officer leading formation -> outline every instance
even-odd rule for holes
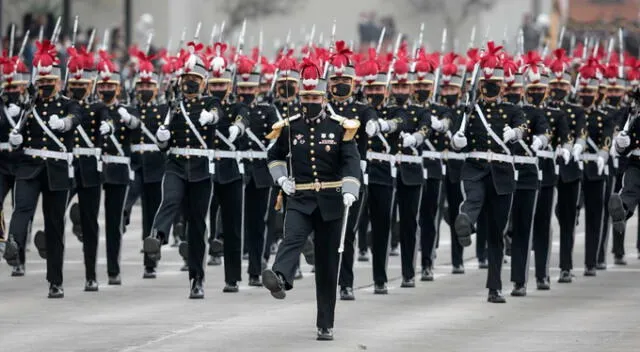
[[[560,283],[572,283],[574,237],[579,211],[585,209],[585,276],[595,276],[605,268],[609,237],[616,265],[625,265],[625,223],[640,200],[640,124],[636,123],[640,76],[640,65],[620,46],[608,45],[608,52],[594,40],[571,49],[523,51],[521,38],[512,54],[491,40],[476,48],[472,42],[465,53],[445,52],[446,30],[440,52],[427,52],[419,39],[410,50],[400,35],[388,52],[380,44],[364,53],[354,53],[347,43],[332,37],[326,48],[312,39],[299,49],[289,41],[272,61],[262,54],[262,44],[244,54],[245,25],[235,46],[222,40],[200,43],[199,25],[193,40],[151,55],[148,47],[130,50],[132,74],[124,77],[103,45],[70,46],[64,64],[57,57],[58,26],[51,39],[39,38],[29,74],[21,50],[8,49],[0,59],[2,82],[0,118],[0,194],[3,201],[12,191],[13,213],[1,212],[0,251],[17,278],[29,274],[26,252],[38,198],[42,194],[44,229],[36,229],[33,239],[39,255],[47,261],[48,298],[64,298],[65,213],[69,207],[73,232],[83,244],[86,292],[100,291],[96,266],[100,230],[99,207],[104,196],[108,285],[121,285],[120,246],[137,199],[142,201],[142,278],[154,280],[172,231],[189,279],[189,299],[205,298],[205,258],[209,265],[224,265],[224,293],[241,292],[243,256],[248,260],[248,284],[265,287],[275,299],[284,299],[300,277],[300,253],[315,270],[318,340],[332,340],[337,300],[354,301],[354,261],[372,261],[373,294],[388,295],[387,262],[399,244],[403,289],[433,281],[442,219],[450,226],[452,274],[464,275],[463,253],[475,237],[478,266],[487,269],[488,302],[505,303],[501,273],[505,255],[511,256],[511,297],[527,296],[529,261],[533,249],[536,289],[550,290],[551,219],[554,213],[560,225]]]

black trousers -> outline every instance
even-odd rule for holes
[[[241,251],[242,241],[241,231],[242,193],[242,180],[238,180],[228,184],[220,184],[214,181],[214,195],[220,207],[224,240],[224,260],[225,282],[229,284],[234,284],[241,280],[241,267],[242,255]]]
[[[479,261],[486,261],[488,253],[487,243],[487,239],[489,230],[489,220],[486,212],[481,212],[478,218],[476,226],[476,244],[475,242],[476,256]]]
[[[627,231],[617,232],[614,229],[612,236],[612,252],[615,256],[619,257],[623,257],[625,254],[625,247],[624,243],[625,239],[625,232]],[[613,193],[617,194],[621,191],[623,184],[624,175],[617,174],[613,191]],[[608,212],[608,202],[607,205],[607,214]]]
[[[249,256],[249,261],[248,274],[251,276],[259,276],[262,271],[262,262],[266,232],[266,223],[265,219],[267,215],[269,198],[270,188],[256,188],[255,182],[252,180],[246,185],[245,192],[245,202],[244,206],[245,216],[245,246],[248,250]]]
[[[423,188],[420,212],[420,226],[421,230],[420,237],[421,259],[422,270],[433,267],[434,251],[436,247],[437,236],[438,206],[439,196],[441,192],[442,184],[441,180],[433,179],[427,179]]]
[[[318,328],[333,328],[336,299],[337,280],[339,260],[338,249],[340,241],[340,234],[342,219],[330,221],[323,221],[318,207],[310,216],[294,210],[287,210],[285,218],[285,236],[279,247],[273,267],[274,271],[281,274],[285,278],[287,290],[292,288],[299,257],[310,232],[315,232],[314,247],[316,260],[315,265],[315,274],[317,309],[317,319],[316,324]]]
[[[577,205],[579,193],[579,189],[580,181],[576,181],[568,183],[559,182],[557,188],[558,192],[557,203],[557,214],[560,230],[560,270],[573,270],[573,264],[572,257],[573,251],[575,226],[576,226]]]
[[[209,178],[198,182],[189,182],[172,173],[165,173],[162,183],[162,200],[153,222],[152,231],[157,231],[159,235],[166,239],[177,215],[186,206],[184,210],[185,218],[188,225],[186,229],[187,234],[189,279],[204,279],[204,259],[206,247],[205,237],[206,225],[206,215],[211,201],[212,183]]]
[[[13,189],[15,178],[11,175],[0,174],[0,240],[6,239],[6,234],[5,236],[6,228],[5,219],[6,217],[3,210],[3,205],[7,195],[8,195],[9,191]]]
[[[363,197],[362,186],[358,200],[354,202],[349,210],[348,222],[346,227],[345,240],[342,256],[339,277],[339,283],[340,287],[353,287],[354,276],[353,271],[355,247],[355,241],[356,231],[358,227],[359,217],[361,210],[365,203]]]
[[[450,224],[451,244],[451,250],[452,266],[458,266],[463,265],[463,246],[459,243],[457,234],[453,225],[455,223],[455,219],[459,213],[459,207],[463,200],[460,182],[451,182],[447,177],[445,183],[448,207],[448,211],[446,215],[448,218],[448,224]]]
[[[390,240],[391,208],[393,188],[389,186],[369,184],[369,197],[368,208],[370,217],[372,232],[372,256],[373,278],[375,284],[382,284],[388,281],[386,270]]]
[[[105,209],[105,223],[106,241],[107,263],[107,271],[109,276],[115,276],[120,274],[120,256],[122,237],[124,230],[124,208],[128,189],[128,185],[103,184],[105,195],[104,203]]]
[[[400,235],[399,239],[401,252],[402,274],[404,279],[411,279],[415,277],[415,259],[417,248],[417,217],[418,213],[422,187],[420,186],[413,186],[405,185],[398,177],[397,188],[398,209],[400,220]]]
[[[551,237],[550,233],[551,227],[551,221],[554,193],[554,186],[540,188],[538,192],[538,198],[535,212],[533,230],[533,246],[535,262],[535,275],[537,280],[543,280],[549,276],[549,260],[551,248]]]
[[[608,246],[610,229],[608,203],[609,205],[609,200],[616,182],[615,169],[611,168],[610,175],[606,176],[604,184],[603,203],[603,213],[600,238],[601,238],[597,256],[597,263],[606,263],[606,255]]]
[[[267,234],[265,240],[263,255],[264,260],[267,261],[269,260],[271,253],[271,245],[277,242],[277,238],[281,235],[283,219],[283,210],[276,210],[275,207],[280,189],[277,187],[272,187],[269,192],[270,192],[270,200],[268,206],[268,214],[266,228],[267,226]]]
[[[96,265],[99,237],[99,225],[98,220],[101,196],[101,188],[99,185],[90,187],[78,187],[74,190],[78,197],[78,202],[80,213],[80,224],[83,236],[83,250],[85,270],[85,276],[86,280],[96,280]]]
[[[369,231],[369,225],[370,221],[369,219],[368,198],[368,185],[363,188],[363,196],[360,219],[358,225],[358,250],[361,252],[366,252],[369,248],[371,244],[370,241],[371,239]]]
[[[130,218],[133,207],[138,200],[141,196],[143,192],[143,175],[142,168],[135,173],[135,178],[129,184],[129,188],[125,204],[124,214],[125,218],[125,225],[129,225]]]
[[[465,196],[460,208],[460,214],[466,214],[470,218],[472,223],[478,221],[481,213],[485,213],[487,221],[487,236],[488,272],[486,288],[498,290],[502,289],[501,273],[504,251],[503,235],[507,224],[511,202],[512,194],[500,195],[497,194],[491,175],[488,175],[477,181],[463,181],[463,191]]]
[[[50,191],[47,171],[43,169],[35,178],[27,180],[16,180],[14,192],[15,207],[10,221],[9,234],[13,236],[19,247],[21,252],[24,252],[30,223],[34,215],[38,200],[38,196],[42,193],[42,209],[44,220],[44,229],[46,236],[47,264],[47,280],[50,284],[61,285],[63,280],[64,236],[65,212],[69,194],[69,190],[57,191]],[[20,258],[22,263],[24,264],[24,258]]]
[[[529,262],[532,238],[532,230],[535,213],[537,197],[537,190],[516,190],[513,201],[511,210],[512,228],[511,263],[511,281],[517,284],[526,284],[528,280]]]
[[[605,204],[603,203],[604,199],[604,190],[605,180],[593,181],[583,180],[582,189],[584,194],[585,206],[585,268],[596,268],[598,249],[601,243],[602,227],[603,215]]]

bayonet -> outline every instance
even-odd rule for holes
[[[9,55],[9,58],[13,57],[13,53],[15,42],[15,24],[12,23],[11,25],[10,32],[10,38],[8,51]]]
[[[378,55],[380,54],[384,38],[386,31],[386,27],[383,27],[380,34],[376,48],[376,54]]]
[[[78,23],[78,16],[76,15],[74,19],[73,30],[72,37],[72,41],[71,46],[74,47],[75,47],[76,39],[77,39]]]

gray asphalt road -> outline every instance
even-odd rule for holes
[[[390,291],[388,296],[372,295],[370,263],[356,263],[356,302],[338,302],[334,342],[315,342],[315,301],[313,275],[307,266],[303,267],[305,277],[297,282],[285,301],[275,301],[264,288],[249,288],[244,280],[237,294],[223,293],[223,267],[207,267],[206,298],[200,301],[188,300],[188,274],[178,271],[182,263],[175,248],[165,249],[157,280],[143,280],[140,232],[140,213],[136,212],[123,242],[122,253],[123,286],[107,287],[103,238],[100,244],[99,275],[100,293],[83,293],[84,276],[81,245],[71,233],[67,237],[67,251],[65,269],[65,300],[50,300],[46,298],[45,262],[38,257],[35,249],[28,253],[27,274],[24,278],[10,278],[10,269],[4,262],[0,264],[0,351],[141,351],[363,351],[581,351],[637,351],[640,345],[640,265],[635,248],[636,219],[630,221],[627,245],[629,266],[609,268],[594,278],[583,278],[584,238],[582,225],[578,230],[574,255],[576,277],[573,284],[557,284],[558,236],[556,223],[551,265],[552,291],[536,291],[532,281],[526,298],[507,297],[507,305],[494,305],[486,302],[485,270],[478,269],[471,249],[465,252],[467,274],[451,276],[449,233],[444,225],[434,283],[418,282],[415,289],[399,288],[400,264],[398,256],[389,259]],[[508,263],[502,271],[506,295],[510,290]],[[38,215],[34,229],[39,228],[42,218]]]

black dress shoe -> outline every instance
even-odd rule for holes
[[[207,263],[208,266],[218,266],[222,264],[222,261],[220,257],[218,256],[210,256],[210,258],[208,262]]]
[[[479,269],[488,269],[488,265],[487,260],[478,260],[478,265]]]
[[[607,264],[603,262],[601,262],[596,264],[596,270],[606,270],[607,268]]]
[[[64,298],[64,290],[62,286],[63,285],[57,285],[51,284],[49,289],[48,298],[53,298],[51,299],[58,298]]]
[[[248,285],[254,287],[262,287],[263,285],[261,281],[259,276],[250,276],[249,280]]]
[[[624,207],[624,204],[619,194],[614,193],[610,197],[608,205],[609,213],[611,217],[612,226],[614,233],[622,233],[625,231],[626,225],[625,219],[626,215],[626,211]]]
[[[465,272],[464,266],[461,264],[462,265],[454,266],[453,265],[452,274],[464,274]]]
[[[157,231],[155,236],[153,235],[148,237],[144,239],[143,244],[143,251],[147,256],[150,260],[158,262],[161,258],[161,247],[162,245],[160,240],[157,236]]]
[[[624,256],[615,256],[614,263],[616,265],[625,266],[627,265],[627,261],[625,260]]]
[[[562,272],[561,270],[560,276],[558,280],[559,283],[571,283],[572,281],[572,276],[571,272],[567,270],[563,270]]]
[[[25,273],[24,265],[17,265],[13,267],[11,275],[13,277],[22,277],[26,274]]]
[[[511,293],[511,296],[518,297],[522,297],[526,296],[526,288],[524,284],[515,284],[513,289]]]
[[[320,341],[330,341],[334,339],[333,334],[333,330],[328,328],[318,328],[317,333],[317,340]]]
[[[506,303],[506,300],[502,294],[499,290],[489,290],[488,298],[487,301],[491,303]]]
[[[537,280],[537,289],[540,290],[550,290],[550,282],[548,277],[545,277],[547,278]]]
[[[594,267],[590,268],[586,268],[585,273],[584,271],[584,276],[593,277],[595,277],[597,274],[596,268],[592,268]]]
[[[454,228],[456,232],[458,237],[458,241],[463,247],[467,247],[471,245],[472,241],[471,240],[471,235],[473,231],[472,226],[473,225],[470,219],[467,214],[461,213],[456,217],[454,224]]]
[[[85,284],[84,292],[96,292],[99,290],[99,286],[97,281],[95,280],[87,280]]]
[[[399,251],[397,245],[396,247],[392,247],[390,253],[389,251],[389,256],[399,256]]]
[[[83,240],[83,235],[81,226],[80,209],[79,205],[78,203],[74,203],[70,208],[70,214],[69,212],[71,223],[72,221],[72,232],[78,239],[81,243]]]
[[[355,295],[354,297],[353,289],[350,287],[342,287],[340,291],[340,299],[342,300],[351,301],[355,300]]]
[[[296,273],[294,277],[294,280],[298,280],[303,279],[304,276],[303,275],[299,267],[298,267],[296,271]]]
[[[46,247],[46,236],[44,232],[45,231],[40,230],[38,231],[37,231],[34,237],[34,243],[38,251],[40,256],[43,260],[47,258]]]
[[[144,271],[143,275],[143,279],[155,279],[156,277],[156,270],[153,268],[145,268]]]
[[[223,292],[226,293],[235,293],[239,292],[239,288],[237,284],[238,283],[226,283],[224,289],[223,287]]]
[[[401,282],[401,287],[404,288],[414,288],[415,286],[415,280],[412,278],[408,278],[410,279],[403,279],[402,284]]]
[[[380,284],[375,284],[374,287],[374,294],[388,294],[388,289],[386,284],[384,283]]]
[[[121,285],[121,279],[120,275],[116,275],[114,276],[109,276],[108,283],[108,285]]]
[[[3,257],[7,262],[11,266],[15,266],[20,265],[19,255],[19,251],[18,246],[13,237],[9,237],[9,240],[5,242],[5,251]]]
[[[210,242],[210,247],[209,251],[210,255],[215,255],[223,253],[224,248],[224,244],[222,239],[218,238],[216,238]]]
[[[432,281],[434,280],[434,276],[431,268],[424,268],[422,272],[421,281]]]
[[[268,289],[273,297],[277,299],[283,299],[286,297],[285,286],[283,278],[271,269],[268,269],[262,272],[262,279],[264,287]]]
[[[369,261],[369,257],[368,256],[367,251],[361,251],[359,252],[358,261],[361,262],[367,262]]]
[[[191,286],[189,298],[192,299],[203,299],[204,297],[204,293],[202,281],[201,279],[192,279],[191,282]]]

